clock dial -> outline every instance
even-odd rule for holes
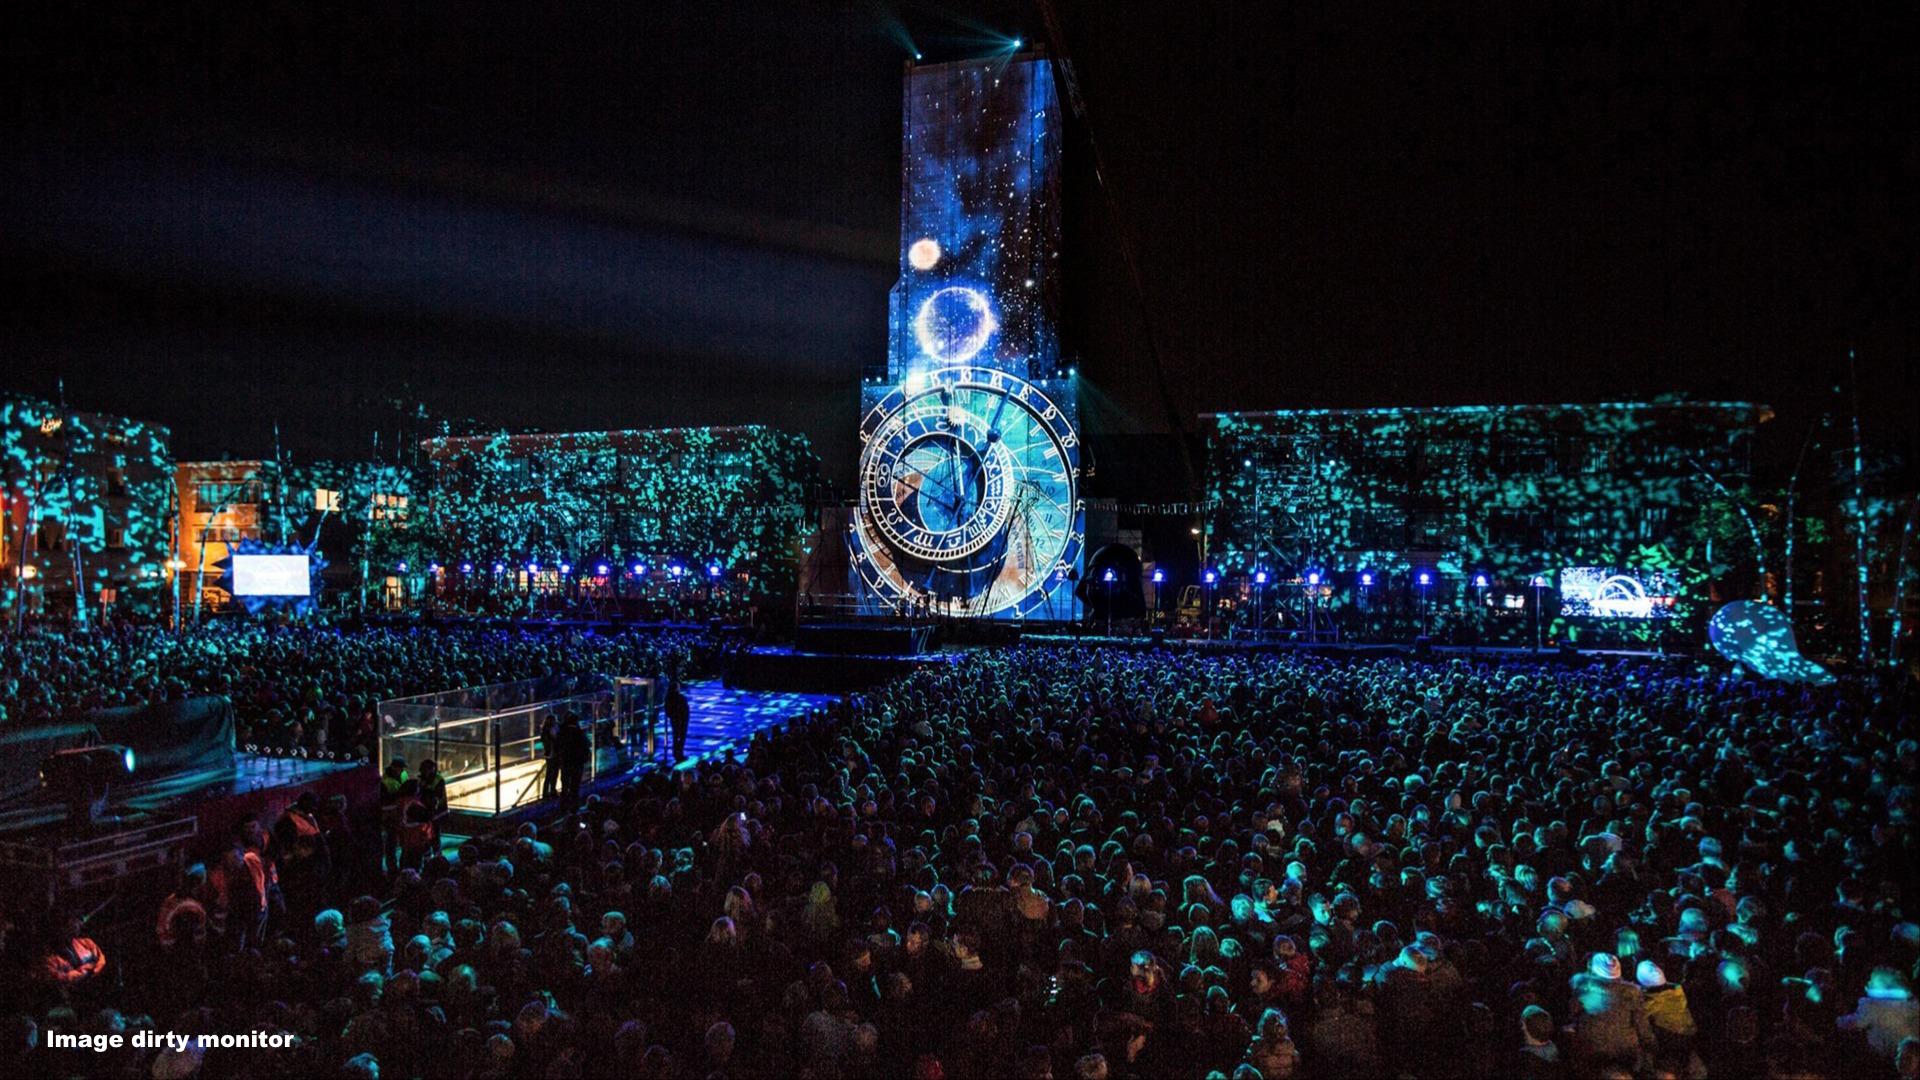
[[[869,412],[862,425],[861,496],[852,539],[854,564],[869,587],[895,605],[930,597],[970,614],[1023,616],[1042,609],[1079,558],[1084,510],[1078,495],[1078,440],[1066,415],[1035,386],[998,370],[957,366],[939,369],[896,390]]]

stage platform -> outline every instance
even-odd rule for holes
[[[722,679],[729,688],[766,692],[790,692],[823,695],[845,695],[908,673],[920,665],[949,661],[951,656],[937,652],[856,655],[805,651],[801,649],[763,646],[728,654]]]
[[[668,768],[679,770],[694,768],[703,761],[725,755],[730,749],[741,758],[755,733],[788,722],[816,708],[838,701],[838,694],[744,689],[726,686],[720,680],[701,680],[684,685],[690,708],[686,758],[676,764],[670,760],[671,734],[663,716],[657,722],[656,735],[657,755],[633,760],[623,769],[606,772],[584,785],[587,793],[610,797],[624,784],[649,771]],[[556,800],[537,801],[499,814],[463,814],[457,803],[444,835],[450,855],[468,835],[526,820],[539,820],[553,815],[560,807]],[[538,774],[530,770],[525,775],[538,784]]]
[[[1297,639],[1193,638],[1082,634],[1026,634],[1021,640],[1029,644],[1053,646],[1093,646],[1142,650],[1159,648],[1193,652],[1242,653],[1248,652],[1303,653],[1333,657],[1383,658],[1397,656],[1478,660],[1482,661],[1525,660],[1577,663],[1621,659],[1672,662],[1706,660],[1704,653],[1653,649],[1646,650],[1549,645],[1537,650],[1518,646],[1395,642],[1317,642]]]
[[[931,644],[935,628],[933,624],[875,620],[802,623],[796,628],[794,650],[798,652],[827,655],[884,656],[911,656],[926,652]]]

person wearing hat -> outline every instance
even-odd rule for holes
[[[1657,1042],[1657,1058],[1660,1064],[1668,1066],[1684,1065],[1691,1056],[1697,1029],[1689,1008],[1685,990],[1681,985],[1669,983],[1661,966],[1653,960],[1642,960],[1636,968],[1636,981],[1643,991],[1646,1011]]]
[[[1571,976],[1572,1010],[1570,1053],[1575,1072],[1584,1075],[1600,1074],[1612,1069],[1637,1071],[1644,1058],[1654,1052],[1657,1044],[1648,1017],[1642,988],[1622,979],[1619,958],[1611,953],[1597,952],[1591,955],[1587,970]]]

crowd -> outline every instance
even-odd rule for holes
[[[654,630],[604,633],[554,629],[494,629],[442,624],[406,624],[350,628],[222,621],[177,634],[158,627],[121,625],[77,633],[50,630],[0,638],[0,728],[84,719],[91,710],[220,694],[236,707],[236,743],[324,752],[371,755],[377,735],[375,707],[383,699],[485,684],[568,674],[651,675],[671,669],[692,671],[711,643],[695,632]]]
[[[1014,647],[937,664],[756,737],[742,756],[644,776],[555,820],[473,840],[390,877],[381,892],[322,892],[296,917],[271,912],[258,933],[212,878],[253,902],[252,882],[270,883],[279,840],[248,826],[219,868],[184,879],[154,931],[164,944],[86,974],[92,942],[66,924],[43,946],[0,1064],[12,1076],[66,1070],[160,1076],[1071,1078],[1917,1076],[1914,785],[1920,749],[1911,712],[1865,687],[1792,688],[1664,667],[1183,654],[1119,649]],[[150,1028],[187,1032],[292,1032],[296,1049],[80,1054],[30,1049],[43,1032]]]

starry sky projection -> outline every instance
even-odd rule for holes
[[[918,67],[905,80],[900,278],[893,291],[888,378],[896,382],[930,363],[976,362],[1028,379],[1051,379],[1059,366],[1060,129],[1064,122],[1049,64],[1002,55],[985,60]]]

